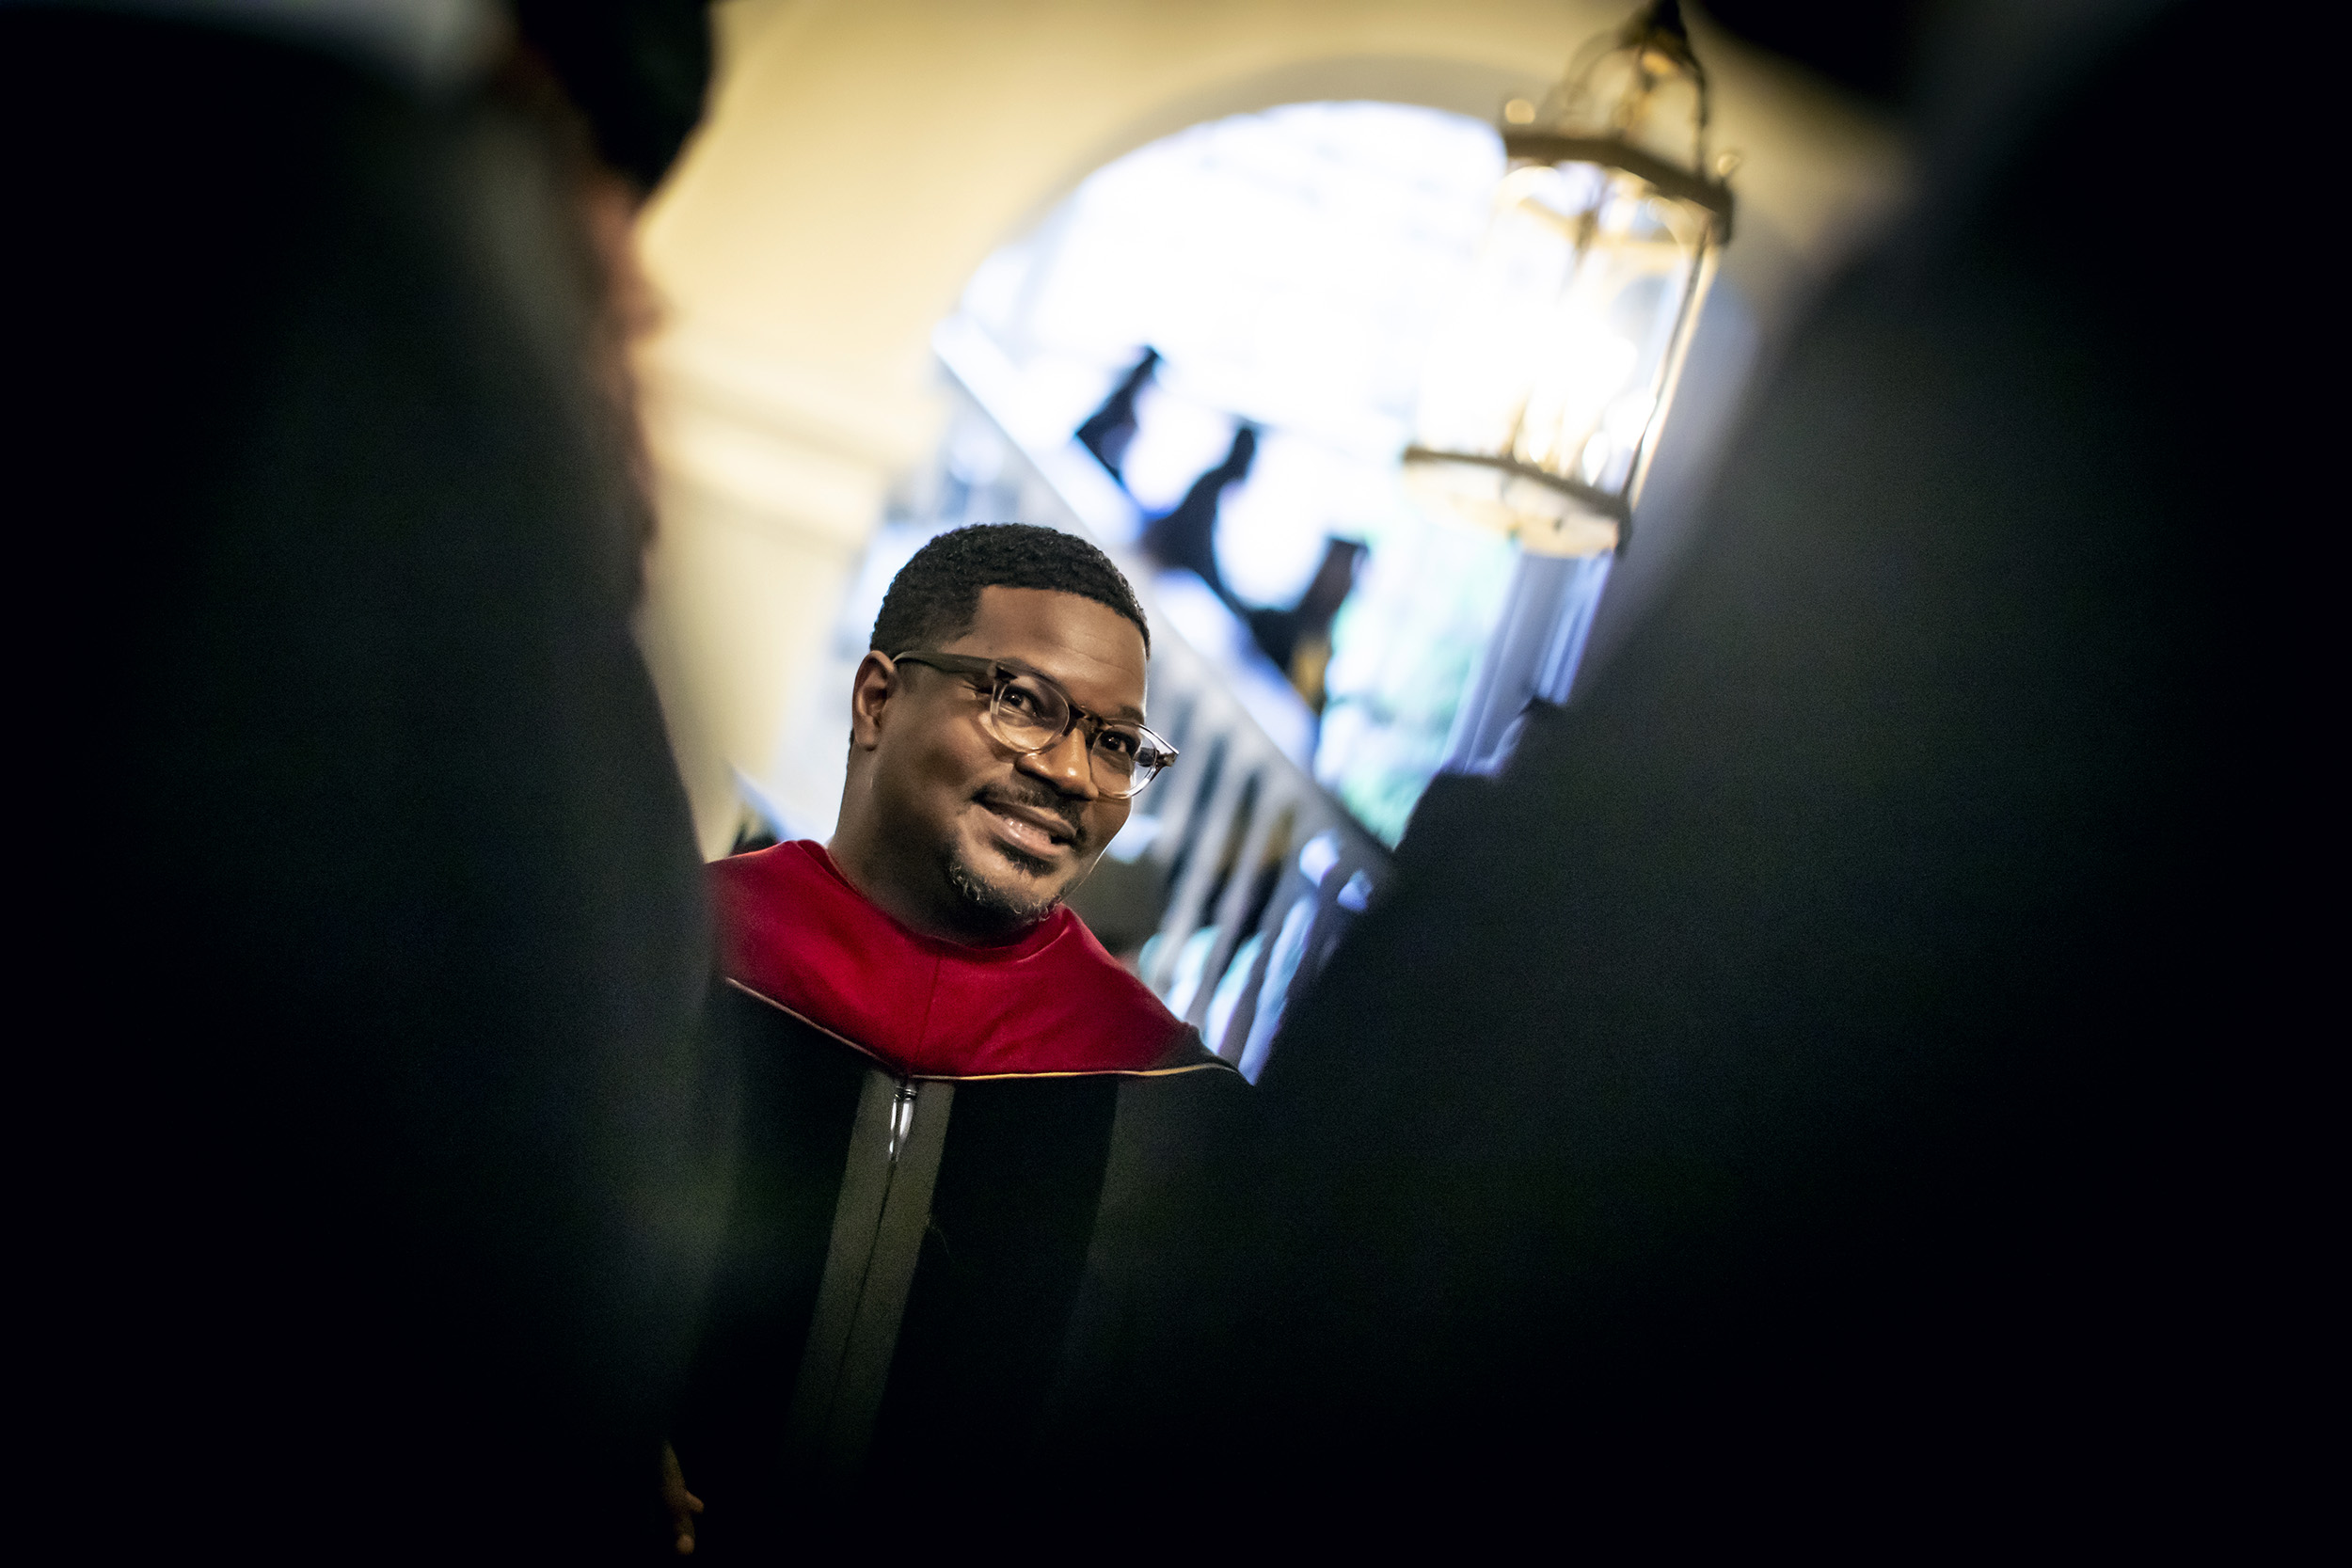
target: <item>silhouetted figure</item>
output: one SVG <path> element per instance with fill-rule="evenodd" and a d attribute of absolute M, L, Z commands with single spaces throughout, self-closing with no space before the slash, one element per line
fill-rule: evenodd
<path fill-rule="evenodd" d="M 1245 617 L 1255 640 L 1270 659 L 1289 676 L 1311 706 L 1321 707 L 1324 669 L 1329 658 L 1331 625 L 1353 584 L 1366 547 L 1358 541 L 1328 539 L 1324 559 L 1297 603 L 1288 610 L 1252 609 Z"/>
<path fill-rule="evenodd" d="M 1141 539 L 1145 551 L 1164 565 L 1188 569 L 1200 576 L 1233 613 L 1244 621 L 1260 649 L 1319 708 L 1330 625 L 1351 587 L 1365 546 L 1353 541 L 1328 540 L 1324 559 L 1298 602 L 1289 609 L 1253 607 L 1241 600 L 1225 581 L 1216 552 L 1216 528 L 1225 491 L 1247 479 L 1256 457 L 1259 428 L 1245 421 L 1236 431 L 1226 457 L 1193 483 L 1181 504 L 1149 523 Z"/>
<path fill-rule="evenodd" d="M 2264 262 L 2197 246 L 2118 245 L 2060 171 L 2099 168 L 2104 207 L 2140 213 L 2229 180 L 2234 154 L 2215 144 L 2157 161 L 2115 156 L 2115 127 L 2170 123 L 2245 37 L 2234 8 L 2176 7 L 2090 57 L 1999 60 L 2013 11 L 1948 8 L 1981 27 L 1923 131 L 1925 210 L 1827 294 L 1758 394 L 1723 474 L 1712 524 L 1652 614 L 1567 708 L 1539 711 L 1501 779 L 1438 781 L 1402 842 L 1396 883 L 1297 1003 L 1258 1092 L 1268 1133 L 1218 1154 L 1232 1196 L 1207 1215 L 1155 1214 L 1124 1276 L 1100 1275 L 1102 1348 L 1056 1457 L 1068 1496 L 1083 1482 L 1210 1461 L 1222 1485 L 1365 1528 L 1425 1499 L 1451 1528 L 1496 1504 L 1576 1521 L 1653 1502 L 1756 1498 L 1822 1518 L 1890 1495 L 1926 1512 L 2050 1506 L 2097 1528 L 2151 1504 L 2159 1477 L 2228 1475 L 2206 1405 L 2257 1339 L 2216 1298 L 2280 1299 L 2232 1233 L 2289 1197 L 2230 1136 L 2277 1070 L 2261 1044 L 2292 969 L 2272 868 L 2318 842 L 2293 771 L 2262 747 L 2294 660 L 2238 617 L 2250 583 L 2292 575 L 2291 554 L 2216 536 L 2291 436 L 2249 437 L 2257 403 L 2217 409 L 2215 388 L 2271 385 L 2238 318 Z"/>
<path fill-rule="evenodd" d="M 655 697 L 630 633 L 644 531 L 619 408 L 595 379 L 608 302 L 579 198 L 587 142 L 437 52 L 470 8 L 389 3 L 348 7 L 0 7 L 0 134 L 16 198 L 53 230 L 0 260 L 15 314 L 6 432 L 18 595 L 41 606 L 58 646 L 16 650 L 32 837 L 11 892 L 54 1032 L 22 1061 L 12 1102 L 39 1109 L 48 1158 L 16 1304 L 48 1319 L 19 1390 L 19 1422 L 62 1474 L 43 1520 L 71 1529 L 72 1559 L 588 1562 L 660 1548 L 656 1459 L 723 1218 L 726 1075 L 698 1034 L 710 953 L 699 856 Z M 699 7 L 647 5 L 629 29 L 700 38 Z M 666 122 L 666 162 L 699 110 L 698 90 Z"/>
<path fill-rule="evenodd" d="M 1237 429 L 1226 457 L 1194 483 L 1180 505 L 1150 522 L 1140 540 L 1145 551 L 1163 565 L 1189 569 L 1200 576 L 1230 606 L 1237 603 L 1223 578 L 1216 558 L 1215 533 L 1222 495 L 1229 486 L 1245 481 L 1254 461 L 1258 438 L 1258 427 L 1245 422 Z"/>
<path fill-rule="evenodd" d="M 1147 345 L 1138 360 L 1103 404 L 1079 426 L 1074 436 L 1122 485 L 1124 457 L 1139 426 L 1136 404 L 1142 389 L 1149 384 L 1161 358 L 1157 350 Z"/>

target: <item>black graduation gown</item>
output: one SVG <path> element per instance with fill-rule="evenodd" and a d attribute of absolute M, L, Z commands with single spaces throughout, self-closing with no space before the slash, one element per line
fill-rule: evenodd
<path fill-rule="evenodd" d="M 1247 1086 L 1230 1069 L 1145 1076 L 1103 1071 L 949 1079 L 903 1077 L 856 1046 L 752 990 L 719 980 L 710 1011 L 746 1068 L 740 1176 L 707 1331 L 675 1440 L 689 1486 L 707 1501 L 697 1556 L 731 1562 L 833 1539 L 865 1514 L 858 1506 L 917 1477 L 926 1495 L 984 1490 L 1036 1439 L 1063 1373 L 1070 1325 L 1089 1277 L 1122 1096 L 1246 1098 Z M 1149 1160 L 1129 1162 L 1145 1186 L 1166 1173 Z M 1187 1029 L 1184 1040 L 1201 1067 L 1220 1069 Z"/>

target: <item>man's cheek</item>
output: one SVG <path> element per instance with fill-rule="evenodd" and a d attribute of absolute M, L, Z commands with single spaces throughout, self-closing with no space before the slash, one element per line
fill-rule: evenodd
<path fill-rule="evenodd" d="M 950 812 L 960 810 L 978 785 L 983 769 L 976 765 L 976 760 L 950 744 L 939 744 L 930 749 L 922 760 L 920 773 L 926 786 L 940 801 L 939 809 Z"/>
<path fill-rule="evenodd" d="M 1085 823 L 1089 837 L 1087 847 L 1098 853 L 1121 831 L 1130 814 L 1128 810 L 1099 806 L 1086 813 Z"/>

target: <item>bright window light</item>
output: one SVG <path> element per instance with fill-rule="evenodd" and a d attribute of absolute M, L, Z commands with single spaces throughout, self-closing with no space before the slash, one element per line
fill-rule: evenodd
<path fill-rule="evenodd" d="M 1120 465 L 1126 484 L 1147 515 L 1170 509 L 1225 454 L 1243 420 L 1262 433 L 1248 480 L 1227 490 L 1214 540 L 1217 568 L 1244 604 L 1286 609 L 1305 591 L 1332 538 L 1360 540 L 1370 550 L 1333 631 L 1315 772 L 1370 828 L 1393 844 L 1442 754 L 1454 712 L 1500 611 L 1513 554 L 1500 541 L 1434 525 L 1405 498 L 1396 474 L 1436 329 L 1470 282 L 1505 162 L 1496 131 L 1479 120 L 1405 104 L 1302 103 L 1192 127 L 1101 168 L 1033 231 L 993 255 L 971 278 L 961 308 L 1014 362 L 1040 428 L 1076 429 L 1150 345 L 1164 358 L 1136 406 L 1138 427 Z M 1604 429 L 1621 377 L 1584 392 Z"/>

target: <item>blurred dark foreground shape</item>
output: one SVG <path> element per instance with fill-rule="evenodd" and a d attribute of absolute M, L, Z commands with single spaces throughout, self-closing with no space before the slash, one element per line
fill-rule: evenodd
<path fill-rule="evenodd" d="M 0 141 L 8 172 L 8 472 L 22 742 L 32 756 L 20 974 L 59 1015 L 31 1050 L 18 1102 L 40 1161 L 38 1400 L 19 1407 L 19 1430 L 43 1458 L 40 1521 L 95 1560 L 598 1560 L 659 1540 L 654 1466 L 724 1203 L 728 1079 L 695 1033 L 708 958 L 698 859 L 652 692 L 628 633 L 645 519 L 628 475 L 626 413 L 597 379 L 607 285 L 580 214 L 578 135 L 483 87 L 486 71 L 424 33 L 343 36 L 255 7 L 215 27 L 90 8 L 0 7 Z M 326 21 L 420 11 L 389 5 L 319 8 Z"/>
<path fill-rule="evenodd" d="M 2236 667 L 2244 551 L 2218 543 L 2250 453 L 2225 389 L 2264 384 L 2231 334 L 2247 277 L 2147 228 L 2185 192 L 2222 188 L 2216 145 L 2159 137 L 2233 44 L 2225 7 L 2068 15 L 2019 58 L 1963 27 L 1921 78 L 1922 208 L 1828 293 L 1756 398 L 1701 546 L 1646 621 L 1567 708 L 1539 714 L 1501 780 L 1439 780 L 1402 842 L 1399 879 L 1295 1010 L 1259 1092 L 1265 1129 L 1234 1144 L 1223 1203 L 1204 1215 L 1157 1205 L 1149 1158 L 1117 1171 L 1081 1350 L 1047 1467 L 1069 1484 L 1198 1468 L 1200 1511 L 1279 1509 L 1301 1540 L 1555 1508 L 1561 1531 L 1634 1507 L 1668 1530 L 1788 1510 L 1827 1523 L 1889 1506 L 1984 1523 L 2009 1508 L 2060 1506 L 2086 1521 L 2208 1463 L 2201 1421 L 2233 1351 L 2201 1316 L 2239 1268 L 2219 1211 L 2240 1037 L 2265 1005 L 2265 862 L 2219 800 L 2263 689 Z"/>

